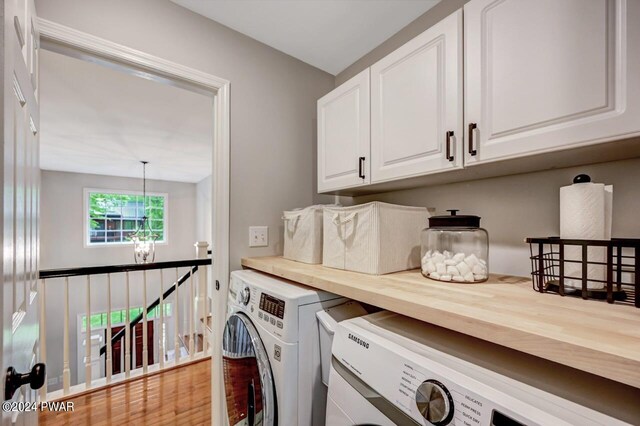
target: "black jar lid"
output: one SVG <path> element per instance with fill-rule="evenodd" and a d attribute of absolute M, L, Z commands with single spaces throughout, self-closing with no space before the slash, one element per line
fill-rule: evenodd
<path fill-rule="evenodd" d="M 429 227 L 455 227 L 480 228 L 480 217 L 472 215 L 456 215 L 459 210 L 453 209 L 452 210 L 448 210 L 452 215 L 433 216 L 429 218 Z"/>

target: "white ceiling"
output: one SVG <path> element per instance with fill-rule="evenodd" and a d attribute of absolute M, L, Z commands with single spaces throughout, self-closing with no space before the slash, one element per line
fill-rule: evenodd
<path fill-rule="evenodd" d="M 335 75 L 343 70 L 439 2 L 441 0 L 213 0 L 209 1 L 197 0 L 170 0 L 175 3 L 231 28 L 329 73 Z"/>
<path fill-rule="evenodd" d="M 147 80 L 102 66 L 43 50 L 41 54 L 40 89 L 41 118 L 40 129 L 41 157 L 41 169 L 129 177 L 141 177 L 140 159 L 148 161 L 147 176 L 151 179 L 187 182 L 197 182 L 211 174 L 212 154 L 212 99 L 201 94 Z"/>

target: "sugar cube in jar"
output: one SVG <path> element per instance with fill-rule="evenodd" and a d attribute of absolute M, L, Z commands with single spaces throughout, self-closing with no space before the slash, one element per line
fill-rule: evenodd
<path fill-rule="evenodd" d="M 456 210 L 449 210 L 450 215 L 438 216 L 432 216 L 429 220 L 429 227 L 423 230 L 421 236 L 421 270 L 423 275 L 429 279 L 452 283 L 476 283 L 486 281 L 489 275 L 488 260 L 488 234 L 486 230 L 480 227 L 480 217 L 469 215 L 458 215 Z"/>

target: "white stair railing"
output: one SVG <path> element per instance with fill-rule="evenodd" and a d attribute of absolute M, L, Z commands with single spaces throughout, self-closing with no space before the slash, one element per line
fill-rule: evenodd
<path fill-rule="evenodd" d="M 143 309 L 143 327 L 142 332 L 143 338 L 142 343 L 143 347 L 142 351 L 143 363 L 143 372 L 145 375 L 148 371 L 148 335 L 147 320 L 148 314 L 147 309 Z M 142 306 L 147 307 L 147 273 L 146 269 L 143 273 L 143 299 Z"/>
<path fill-rule="evenodd" d="M 65 277 L 64 302 L 64 321 L 63 360 L 63 391 L 66 396 L 70 391 L 70 373 L 69 350 L 69 340 L 70 342 L 69 333 L 70 328 L 69 325 L 69 277 Z M 42 300 L 46 297 L 44 292 Z M 46 364 L 46 360 L 41 361 Z"/>
<path fill-rule="evenodd" d="M 193 308 L 196 302 L 193 276 L 191 274 L 189 277 L 189 288 L 190 292 L 189 305 L 189 354 L 191 359 L 194 358 L 197 346 L 197 337 L 194 331 L 194 319 L 195 311 Z"/>
<path fill-rule="evenodd" d="M 92 368 L 91 349 L 92 345 L 91 336 L 91 292 L 90 290 L 91 286 L 91 282 L 90 275 L 86 275 L 86 300 L 85 341 L 85 348 L 86 352 L 85 363 L 85 380 L 87 389 L 91 388 L 92 380 Z"/>
<path fill-rule="evenodd" d="M 107 344 L 106 355 L 106 382 L 107 384 L 111 383 L 113 366 L 112 357 L 112 345 L 108 343 L 112 341 L 112 327 L 111 320 L 112 316 L 111 314 L 112 310 L 111 297 L 111 274 L 107 274 L 107 301 L 108 308 L 107 321 L 106 340 Z"/>
<path fill-rule="evenodd" d="M 124 357 L 125 373 L 125 377 L 130 378 L 131 355 L 131 331 L 128 325 L 131 321 L 130 314 L 130 279 L 129 272 L 126 272 L 126 292 L 125 296 L 126 300 L 126 310 L 125 333 L 125 353 Z"/>
<path fill-rule="evenodd" d="M 175 291 L 175 299 L 174 307 L 175 311 L 174 324 L 174 360 L 175 364 L 178 364 L 180 360 L 180 331 L 179 333 L 180 325 L 180 320 L 179 322 L 180 315 L 179 290 L 179 286 L 176 286 Z M 178 268 L 175 269 L 176 283 L 179 279 L 179 275 Z"/>
<path fill-rule="evenodd" d="M 143 265 L 119 265 L 76 268 L 40 271 L 40 359 L 47 364 L 48 381 L 39 393 L 40 400 L 53 400 L 150 374 L 186 362 L 191 362 L 210 355 L 209 339 L 207 331 L 207 318 L 209 314 L 207 295 L 207 271 L 211 262 L 207 254 L 207 243 L 196 243 L 197 258 L 192 260 L 163 262 Z M 175 281 L 170 280 L 168 286 L 164 283 L 164 269 L 175 270 Z M 62 344 L 56 334 L 60 327 L 47 327 L 47 323 L 62 324 Z M 84 294 L 84 304 L 77 299 Z M 166 350 L 173 347 L 173 354 Z M 114 327 L 121 328 L 116 333 Z"/>

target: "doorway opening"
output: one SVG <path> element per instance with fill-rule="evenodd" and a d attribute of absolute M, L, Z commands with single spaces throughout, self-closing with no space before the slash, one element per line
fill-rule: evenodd
<path fill-rule="evenodd" d="M 43 52 L 41 77 L 45 88 L 42 93 L 42 179 L 44 187 L 50 184 L 51 205 L 57 205 L 58 213 L 49 224 L 43 224 L 41 268 L 114 265 L 129 256 L 133 264 L 133 249 L 126 239 L 139 223 L 140 203 L 133 182 L 141 183 L 140 172 L 132 163 L 149 160 L 148 183 L 157 187 L 152 195 L 165 204 L 150 206 L 158 210 L 154 231 L 161 236 L 157 245 L 156 264 L 193 258 L 193 263 L 174 268 L 158 267 L 154 276 L 148 271 L 86 277 L 86 284 L 62 283 L 67 289 L 49 290 L 56 284 L 47 278 L 43 300 L 56 293 L 66 300 L 44 302 L 47 320 L 71 305 L 68 300 L 86 300 L 85 323 L 67 336 L 49 336 L 46 331 L 41 333 L 48 345 L 49 388 L 68 394 L 74 384 L 95 383 L 99 386 L 105 385 L 118 376 L 133 377 L 141 361 L 145 372 L 155 364 L 179 363 L 183 349 L 189 358 L 212 347 L 211 320 L 207 315 L 223 302 L 210 283 L 217 282 L 225 289 L 228 273 L 228 84 L 225 80 L 45 21 L 40 23 Z M 126 306 L 127 317 L 119 346 L 110 343 L 123 331 L 110 322 L 106 328 L 94 327 L 92 312 L 106 311 L 109 320 L 116 306 Z M 58 351 L 63 358 L 71 345 L 73 333 L 79 357 L 68 356 L 59 363 L 61 371 L 56 375 L 53 358 Z M 207 274 L 207 249 L 216 253 L 216 266 Z M 158 87 L 146 107 L 140 102 L 150 85 Z M 116 80 L 127 80 L 122 91 L 108 90 Z M 71 196 L 73 181 L 83 189 L 83 197 Z M 78 245 L 76 254 L 64 248 L 66 238 Z M 195 136 L 204 124 L 210 127 L 200 142 Z M 129 314 L 131 305 L 141 307 L 141 315 Z M 51 110 L 47 105 L 49 87 L 60 90 L 51 94 Z M 54 351 L 51 342 L 60 342 L 67 347 Z M 67 317 L 63 332 L 73 328 Z M 160 316 L 151 318 L 152 304 Z M 50 210 L 43 210 L 43 222 L 52 218 L 45 217 Z M 172 314 L 166 316 L 166 307 L 170 303 Z M 73 236 L 80 228 L 82 237 Z M 143 203 L 143 216 L 149 207 Z"/>

